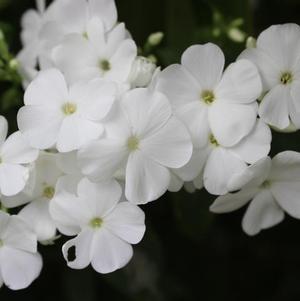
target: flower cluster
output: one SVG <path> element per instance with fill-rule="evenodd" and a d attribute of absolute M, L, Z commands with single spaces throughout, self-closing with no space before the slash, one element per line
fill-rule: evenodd
<path fill-rule="evenodd" d="M 44 0 L 37 1 L 38 9 L 26 12 L 22 20 L 22 37 L 23 48 L 17 57 L 25 91 L 23 107 L 19 110 L 17 118 L 19 131 L 6 138 L 8 126 L 4 118 L 0 117 L 0 187 L 2 210 L 0 214 L 0 287 L 3 283 L 12 289 L 23 289 L 38 277 L 42 267 L 41 257 L 37 250 L 37 242 L 45 245 L 51 244 L 62 235 L 70 237 L 62 247 L 63 255 L 69 267 L 79 270 L 90 265 L 99 273 L 109 273 L 126 266 L 133 254 L 132 245 L 139 243 L 145 232 L 145 216 L 139 206 L 156 200 L 167 191 L 179 191 L 186 182 L 196 189 L 204 188 L 210 193 L 218 196 L 210 211 L 221 213 L 236 210 L 252 200 L 243 220 L 243 228 L 248 234 L 253 235 L 282 221 L 285 213 L 300 219 L 300 203 L 297 196 L 300 192 L 300 153 L 285 151 L 271 160 L 269 156 L 272 137 L 270 127 L 283 130 L 300 128 L 299 80 L 300 62 L 299 48 L 300 28 L 294 24 L 272 26 L 260 35 L 255 48 L 247 49 L 224 70 L 225 60 L 222 50 L 215 44 L 195 45 L 187 49 L 182 56 L 181 64 L 172 65 L 161 71 L 148 58 L 138 56 L 137 46 L 123 23 L 117 23 L 117 12 L 114 0 L 55 0 L 46 8 Z M 154 35 L 150 40 L 154 45 L 161 36 Z M 70 249 L 75 249 L 75 259 L 70 256 Z"/>

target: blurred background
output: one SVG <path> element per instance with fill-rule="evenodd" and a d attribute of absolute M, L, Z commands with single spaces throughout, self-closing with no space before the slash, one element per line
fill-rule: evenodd
<path fill-rule="evenodd" d="M 125 301 L 150 301 L 241 300 L 275 300 L 300 300 L 300 222 L 287 217 L 283 223 L 252 238 L 245 235 L 241 228 L 241 220 L 244 209 L 230 215 L 214 216 L 207 210 L 214 198 L 203 191 L 192 194 L 183 191 L 176 194 L 169 193 L 159 200 L 143 207 L 146 213 L 147 231 L 143 242 L 136 247 L 134 258 L 125 269 L 109 275 L 99 275 L 90 268 L 82 271 L 70 270 L 65 264 L 60 251 L 63 241 L 58 241 L 55 246 L 39 248 L 44 257 L 44 268 L 41 276 L 29 289 L 14 293 L 5 288 L 0 290 L 0 301 L 30 300 L 35 301 L 61 300 L 68 301 L 92 301 L 96 300 Z M 139 45 L 144 45 L 150 33 L 160 31 L 165 33 L 165 40 L 157 49 L 155 53 L 162 67 L 178 61 L 184 49 L 193 44 L 211 41 L 222 47 L 230 64 L 245 47 L 245 40 L 250 35 L 255 36 L 272 24 L 291 22 L 300 23 L 300 0 L 229 0 L 116 0 L 119 11 L 120 20 L 126 22 L 128 28 Z M 20 48 L 20 18 L 24 11 L 34 6 L 34 0 L 0 0 L 0 27 L 5 34 L 10 53 L 16 54 Z M 0 62 L 0 112 L 10 120 L 11 130 L 15 129 L 15 120 L 16 112 L 22 101 L 22 89 L 14 74 L 7 78 L 2 71 L 4 62 Z M 300 135 L 296 134 L 274 134 L 272 146 L 272 155 L 284 150 L 300 150 Z M 8 50 L 0 43 L 0 53 Z"/>

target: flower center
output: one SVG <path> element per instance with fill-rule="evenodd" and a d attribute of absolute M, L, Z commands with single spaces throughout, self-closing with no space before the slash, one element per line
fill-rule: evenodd
<path fill-rule="evenodd" d="M 214 135 L 211 134 L 209 138 L 209 140 L 210 144 L 214 146 L 214 147 L 218 147 L 220 145 L 214 136 Z"/>
<path fill-rule="evenodd" d="M 201 94 L 201 99 L 208 105 L 209 105 L 213 103 L 215 99 L 215 95 L 214 95 L 213 91 L 209 90 L 204 90 Z"/>
<path fill-rule="evenodd" d="M 77 108 L 76 104 L 68 102 L 64 104 L 62 108 L 64 114 L 67 115 L 71 115 L 75 113 L 77 109 Z"/>
<path fill-rule="evenodd" d="M 48 199 L 52 199 L 54 196 L 55 192 L 55 188 L 51 186 L 48 186 L 44 188 L 43 192 L 43 196 Z"/>
<path fill-rule="evenodd" d="M 291 72 L 286 72 L 282 73 L 280 80 L 280 82 L 284 85 L 286 85 L 292 83 L 293 79 L 293 76 Z"/>
<path fill-rule="evenodd" d="M 93 219 L 92 219 L 89 224 L 91 228 L 92 227 L 93 229 L 97 229 L 101 227 L 103 223 L 103 220 L 101 218 L 97 217 Z"/>
<path fill-rule="evenodd" d="M 127 140 L 127 146 L 130 151 L 134 151 L 138 149 L 139 147 L 139 139 L 137 137 L 133 136 L 131 137 Z"/>
<path fill-rule="evenodd" d="M 88 40 L 89 39 L 88 34 L 89 33 L 85 32 L 82 34 L 84 38 Z"/>
<path fill-rule="evenodd" d="M 105 59 L 104 60 L 100 60 L 99 65 L 100 69 L 104 71 L 105 72 L 109 71 L 111 69 L 111 65 L 109 61 Z"/>
<path fill-rule="evenodd" d="M 0 248 L 4 246 L 4 244 L 3 240 L 0 239 Z"/>
<path fill-rule="evenodd" d="M 271 183 L 267 180 L 260 186 L 265 189 L 269 189 L 271 187 Z"/>

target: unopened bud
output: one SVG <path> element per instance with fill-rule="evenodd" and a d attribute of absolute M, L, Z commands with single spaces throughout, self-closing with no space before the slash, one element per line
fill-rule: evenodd
<path fill-rule="evenodd" d="M 244 42 L 246 38 L 246 34 L 241 30 L 237 28 L 232 28 L 228 31 L 228 35 L 231 40 L 235 42 L 240 43 Z"/>
<path fill-rule="evenodd" d="M 252 48 L 256 48 L 256 46 L 257 42 L 255 38 L 250 36 L 249 38 L 248 36 L 246 43 L 246 47 L 247 49 Z"/>
<path fill-rule="evenodd" d="M 152 79 L 154 73 L 156 69 L 156 66 L 151 60 L 144 57 L 138 56 L 133 64 L 131 72 L 129 77 L 129 81 L 132 87 L 145 87 L 149 85 Z"/>
<path fill-rule="evenodd" d="M 155 46 L 159 45 L 162 41 L 164 37 L 164 34 L 161 32 L 157 32 L 152 34 L 148 37 L 148 42 L 151 46 Z"/>

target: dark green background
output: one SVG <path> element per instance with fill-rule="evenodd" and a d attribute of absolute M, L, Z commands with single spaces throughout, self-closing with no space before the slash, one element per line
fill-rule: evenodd
<path fill-rule="evenodd" d="M 21 300 L 44 301 L 62 300 L 69 301 L 120 300 L 124 301 L 197 300 L 257 300 L 300 300 L 300 222 L 287 217 L 282 224 L 253 238 L 248 237 L 242 232 L 240 222 L 244 210 L 229 215 L 214 216 L 207 211 L 213 198 L 204 192 L 192 194 L 183 192 L 175 194 L 167 194 L 159 200 L 144 207 L 147 217 L 147 231 L 143 242 L 135 248 L 135 255 L 130 265 L 121 271 L 105 276 L 97 274 L 91 268 L 81 271 L 71 270 L 67 268 L 61 255 L 60 248 L 63 241 L 59 241 L 57 246 L 40 248 L 46 262 L 41 276 L 29 289 L 19 292 L 12 292 L 5 288 L 0 291 L 0 301 Z M 216 0 L 212 1 L 196 0 L 117 0 L 121 20 L 126 22 L 128 28 L 139 45 L 143 45 L 149 33 L 162 30 L 166 35 L 165 41 L 156 52 L 162 65 L 165 66 L 178 61 L 183 50 L 192 44 L 213 41 L 223 47 L 229 62 L 235 59 L 244 46 L 233 42 L 224 34 L 217 38 L 211 34 L 215 25 L 212 13 L 218 10 L 222 16 L 223 25 L 241 16 L 246 21 L 242 29 L 251 35 L 256 35 L 271 24 L 289 22 L 300 22 L 300 1 L 294 0 L 253 1 L 233 0 Z M 13 53 L 19 49 L 19 20 L 23 11 L 34 4 L 31 0 L 0 0 L 0 22 L 11 24 L 5 30 Z M 300 151 L 300 136 L 296 134 L 274 134 L 272 146 L 272 154 L 289 149 Z M 17 102 L 2 111 L 9 119 L 13 128 Z M 8 84 L 1 84 L 0 95 L 10 88 Z M 0 107 L 7 100 L 2 97 Z"/>

